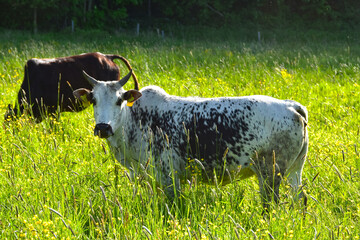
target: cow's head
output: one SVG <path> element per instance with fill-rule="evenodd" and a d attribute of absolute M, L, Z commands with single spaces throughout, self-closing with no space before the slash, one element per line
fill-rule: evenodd
<path fill-rule="evenodd" d="M 93 104 L 95 121 L 97 122 L 94 130 L 94 134 L 102 138 L 107 138 L 113 135 L 116 130 L 120 127 L 121 111 L 127 106 L 131 106 L 137 99 L 141 97 L 141 93 L 136 90 L 125 91 L 123 87 L 129 79 L 132 73 L 132 69 L 130 73 L 120 80 L 116 81 L 99 81 L 88 75 L 84 70 L 83 72 L 84 76 L 93 87 L 92 91 L 83 88 L 75 90 L 73 93 L 75 97 L 81 101 L 85 105 Z"/>

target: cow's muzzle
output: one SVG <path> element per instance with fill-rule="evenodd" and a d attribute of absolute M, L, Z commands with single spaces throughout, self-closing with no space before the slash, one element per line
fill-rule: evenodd
<path fill-rule="evenodd" d="M 113 135 L 114 135 L 112 128 L 109 124 L 101 123 L 97 124 L 96 125 L 94 131 L 94 135 L 97 136 L 99 136 L 101 138 L 107 138 Z"/>

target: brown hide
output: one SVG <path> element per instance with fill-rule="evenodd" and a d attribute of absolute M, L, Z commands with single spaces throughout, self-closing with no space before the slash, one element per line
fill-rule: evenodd
<path fill-rule="evenodd" d="M 85 107 L 78 102 L 73 95 L 73 90 L 80 88 L 92 89 L 91 85 L 87 82 L 83 76 L 83 71 L 98 79 L 102 79 L 103 81 L 118 80 L 120 77 L 120 70 L 113 60 L 118 59 L 122 60 L 130 71 L 131 66 L 127 60 L 122 56 L 109 54 L 96 53 L 88 53 L 79 55 L 50 59 L 31 59 L 27 61 L 24 70 L 24 78 L 13 110 L 9 104 L 9 110 L 5 115 L 5 119 L 9 119 L 21 115 L 25 109 L 39 122 L 48 114 L 54 114 L 58 109 L 62 112 L 67 111 L 82 111 Z M 132 73 L 135 85 L 134 88 L 139 89 L 138 81 L 134 73 Z"/>

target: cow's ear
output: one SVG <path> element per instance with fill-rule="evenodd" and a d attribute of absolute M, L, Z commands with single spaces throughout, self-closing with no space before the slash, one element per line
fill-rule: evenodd
<path fill-rule="evenodd" d="M 75 89 L 77 90 L 73 91 L 73 95 L 79 100 L 81 101 L 84 106 L 85 107 L 89 106 L 91 104 L 90 99 L 91 91 L 87 89 L 83 88 L 79 88 L 81 89 Z"/>
<path fill-rule="evenodd" d="M 135 101 L 141 97 L 142 95 L 139 91 L 135 90 L 130 90 L 126 92 L 125 92 L 124 96 L 124 100 L 127 100 L 127 106 L 131 107 Z"/>

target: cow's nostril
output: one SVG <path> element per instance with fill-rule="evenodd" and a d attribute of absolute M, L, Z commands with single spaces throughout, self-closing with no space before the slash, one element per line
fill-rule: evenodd
<path fill-rule="evenodd" d="M 107 138 L 113 135 L 114 135 L 112 128 L 109 124 L 101 123 L 100 124 L 96 124 L 94 131 L 94 135 L 97 136 L 99 136 L 101 138 Z"/>

